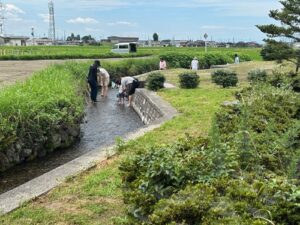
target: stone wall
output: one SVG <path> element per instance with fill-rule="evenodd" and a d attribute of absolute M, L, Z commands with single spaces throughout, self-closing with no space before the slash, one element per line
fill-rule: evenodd
<path fill-rule="evenodd" d="M 161 122 L 169 119 L 177 113 L 175 109 L 172 108 L 169 104 L 164 101 L 158 96 L 155 93 L 145 89 L 136 89 L 136 92 L 134 96 L 133 105 L 134 110 L 135 110 L 140 117 L 143 122 L 143 123 L 147 125 L 157 123 L 161 123 Z"/>

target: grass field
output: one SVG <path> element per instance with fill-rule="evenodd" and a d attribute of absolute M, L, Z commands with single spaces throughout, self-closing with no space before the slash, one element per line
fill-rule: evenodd
<path fill-rule="evenodd" d="M 120 224 L 125 216 L 126 207 L 123 202 L 122 197 L 121 181 L 118 168 L 120 160 L 133 149 L 143 149 L 157 145 L 166 144 L 171 143 L 188 133 L 192 136 L 196 136 L 200 135 L 207 136 L 209 131 L 214 114 L 219 108 L 220 104 L 225 101 L 233 99 L 233 93 L 241 87 L 226 89 L 218 88 L 210 82 L 209 70 L 199 72 L 201 79 L 200 88 L 191 90 L 175 89 L 162 90 L 158 94 L 173 105 L 181 114 L 159 128 L 134 141 L 129 142 L 122 148 L 124 152 L 109 160 L 101 163 L 96 167 L 81 174 L 80 176 L 68 179 L 65 183 L 52 191 L 48 194 L 33 201 L 25 204 L 19 209 L 1 218 L 0 223 L 6 225 L 53 224 L 70 225 L 74 224 L 91 225 L 97 225 Z M 270 63 L 256 62 L 255 64 L 245 63 L 239 65 L 235 69 L 240 72 L 241 86 L 247 85 L 245 75 L 249 69 L 256 67 L 271 68 L 276 65 Z M 164 71 L 167 81 L 171 83 L 178 84 L 178 74 L 183 70 L 178 69 Z"/>
<path fill-rule="evenodd" d="M 152 55 L 159 55 L 164 53 L 175 52 L 194 54 L 198 55 L 205 54 L 204 48 L 178 48 L 174 47 L 146 48 L 138 48 L 137 54 L 114 54 L 110 52 L 111 47 L 107 46 L 24 46 L 20 47 L 0 46 L 0 59 L 4 60 L 13 59 L 18 60 L 22 59 L 26 60 L 41 59 L 66 59 L 71 58 L 75 59 L 82 58 L 104 58 L 127 57 L 143 56 Z M 248 55 L 251 59 L 256 61 L 261 60 L 260 52 L 260 48 L 208 48 L 208 53 L 233 54 L 238 53 L 236 54 Z"/>

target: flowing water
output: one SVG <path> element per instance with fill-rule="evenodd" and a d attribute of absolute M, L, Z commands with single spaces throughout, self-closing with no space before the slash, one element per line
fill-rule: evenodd
<path fill-rule="evenodd" d="M 82 125 L 82 136 L 80 141 L 71 148 L 64 150 L 59 150 L 52 153 L 43 158 L 40 158 L 14 167 L 3 173 L 0 173 L 0 194 L 12 189 L 24 183 L 49 171 L 74 159 L 90 151 L 114 144 L 116 137 L 122 137 L 129 133 L 137 130 L 143 126 L 143 124 L 138 116 L 132 108 L 118 105 L 116 96 L 118 92 L 115 90 L 110 90 L 108 98 L 102 98 L 98 97 L 99 102 L 95 105 L 88 105 L 86 109 L 86 116 Z"/>

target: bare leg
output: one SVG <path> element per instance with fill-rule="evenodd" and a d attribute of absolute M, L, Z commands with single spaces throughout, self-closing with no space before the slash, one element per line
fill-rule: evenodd
<path fill-rule="evenodd" d="M 107 97 L 108 90 L 108 86 L 104 86 L 104 94 L 103 92 L 105 98 L 106 97 Z"/>
<path fill-rule="evenodd" d="M 132 106 L 133 95 L 129 95 L 129 99 L 128 106 Z"/>

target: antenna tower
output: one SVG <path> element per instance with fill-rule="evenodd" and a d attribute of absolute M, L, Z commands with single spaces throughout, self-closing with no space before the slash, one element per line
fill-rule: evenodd
<path fill-rule="evenodd" d="M 55 26 L 54 9 L 54 4 L 52 0 L 50 0 L 48 4 L 49 10 L 49 31 L 48 38 L 52 40 L 54 43 L 55 41 Z"/>
<path fill-rule="evenodd" d="M 0 35 L 4 35 L 4 24 L 5 16 L 4 18 L 5 10 L 5 6 L 2 2 L 1 0 L 0 1 Z"/>

